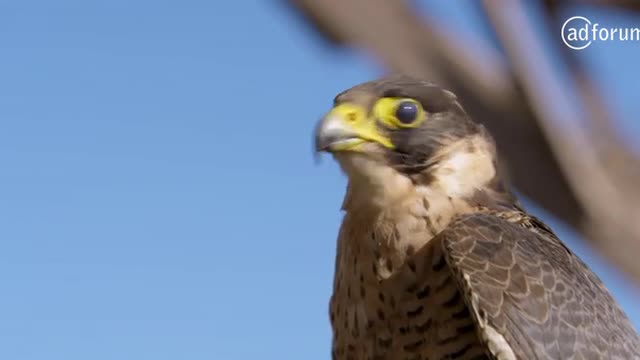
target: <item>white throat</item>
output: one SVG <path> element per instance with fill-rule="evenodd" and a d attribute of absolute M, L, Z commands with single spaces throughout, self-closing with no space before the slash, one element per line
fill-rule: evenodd
<path fill-rule="evenodd" d="M 363 154 L 352 153 L 346 154 L 337 154 L 336 158 L 349 179 L 349 185 L 344 206 L 345 210 L 361 210 L 368 207 L 375 209 L 394 209 L 417 197 L 429 200 L 440 197 L 451 200 L 463 200 L 471 196 L 478 190 L 486 186 L 496 175 L 496 170 L 494 162 L 495 152 L 494 146 L 484 138 L 479 135 L 457 141 L 445 146 L 432 156 L 438 161 L 428 170 L 431 180 L 424 184 L 419 181 L 415 182 L 407 175 L 400 172 L 376 159 Z"/>

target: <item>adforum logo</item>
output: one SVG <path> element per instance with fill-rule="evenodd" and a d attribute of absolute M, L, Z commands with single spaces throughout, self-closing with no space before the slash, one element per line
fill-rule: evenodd
<path fill-rule="evenodd" d="M 599 23 L 592 23 L 588 18 L 581 16 L 575 16 L 566 20 L 563 25 L 561 31 L 562 40 L 570 49 L 581 50 L 587 48 L 594 42 L 617 41 L 623 42 L 630 41 L 640 41 L 640 28 L 624 28 L 620 27 L 614 28 L 601 27 Z"/>

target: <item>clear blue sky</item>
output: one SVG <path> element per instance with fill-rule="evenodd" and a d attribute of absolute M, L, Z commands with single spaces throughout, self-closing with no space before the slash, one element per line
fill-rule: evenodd
<path fill-rule="evenodd" d="M 47 1 L 0 2 L 0 358 L 13 360 L 192 359 L 328 359 L 329 333 L 327 303 L 331 287 L 336 235 L 345 180 L 329 158 L 317 167 L 312 160 L 311 135 L 315 120 L 330 107 L 333 96 L 342 89 L 377 76 L 380 71 L 364 58 L 347 52 L 334 53 L 285 8 L 269 1 Z M 583 54 L 596 67 L 606 89 L 616 93 L 607 100 L 618 107 L 622 126 L 638 135 L 637 112 L 639 47 L 628 44 L 590 49 Z M 639 326 L 640 316 L 629 283 L 575 242 L 575 236 L 550 219 L 564 239 L 595 267 Z M 473 17 L 439 5 L 441 19 L 458 18 L 468 23 L 460 31 L 468 31 L 478 24 Z"/>

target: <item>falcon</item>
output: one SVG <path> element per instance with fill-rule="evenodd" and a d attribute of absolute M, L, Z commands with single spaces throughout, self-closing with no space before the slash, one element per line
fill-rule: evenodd
<path fill-rule="evenodd" d="M 597 276 L 543 222 L 526 212 L 509 189 L 499 167 L 495 143 L 485 128 L 469 117 L 454 94 L 431 83 L 404 76 L 395 76 L 358 85 L 337 95 L 333 107 L 317 126 L 315 136 L 316 150 L 331 153 L 349 180 L 342 207 L 344 216 L 338 236 L 333 293 L 329 303 L 332 329 L 332 360 L 471 359 L 640 359 L 640 340 L 630 321 Z"/>

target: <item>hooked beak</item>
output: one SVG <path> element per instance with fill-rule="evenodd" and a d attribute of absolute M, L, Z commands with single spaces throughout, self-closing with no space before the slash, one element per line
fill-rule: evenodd
<path fill-rule="evenodd" d="M 379 132 L 374 119 L 367 118 L 367 111 L 361 106 L 348 103 L 344 103 L 336 106 L 318 123 L 315 133 L 315 148 L 317 152 L 363 151 L 362 145 L 366 143 L 375 142 L 380 144 L 388 148 L 394 148 L 390 140 Z"/>

